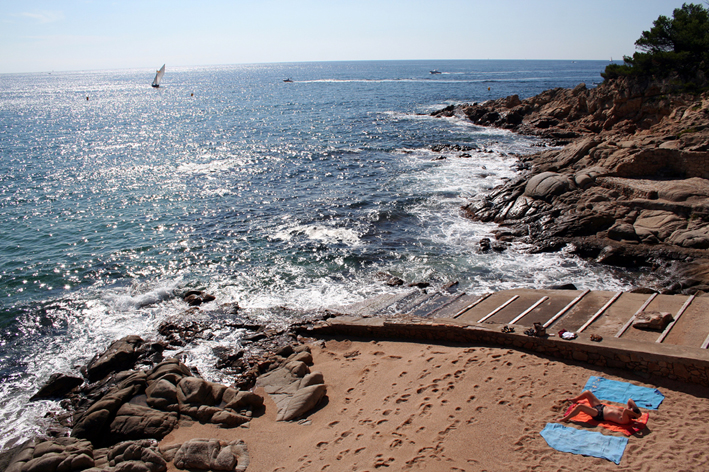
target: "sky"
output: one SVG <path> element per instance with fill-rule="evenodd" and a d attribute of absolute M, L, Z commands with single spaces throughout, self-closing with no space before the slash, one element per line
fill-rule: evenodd
<path fill-rule="evenodd" d="M 671 16 L 674 9 L 682 5 L 682 0 L 323 0 L 24 0 L 0 0 L 0 73 L 148 68 L 156 68 L 167 62 L 171 67 L 255 63 L 365 60 L 478 59 L 518 59 L 617 60 L 635 51 L 634 43 L 659 15 Z"/>

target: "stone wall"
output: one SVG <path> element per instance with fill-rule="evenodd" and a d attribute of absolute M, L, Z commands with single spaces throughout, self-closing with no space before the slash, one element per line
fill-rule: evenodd
<path fill-rule="evenodd" d="M 638 373 L 664 377 L 709 387 L 709 351 L 678 346 L 636 342 L 613 338 L 597 342 L 579 338 L 569 341 L 554 337 L 544 338 L 530 337 L 520 333 L 504 333 L 500 331 L 501 325 L 458 325 L 425 321 L 419 322 L 403 322 L 372 319 L 353 319 L 341 321 L 336 318 L 311 327 L 300 329 L 299 334 L 311 336 L 346 336 L 370 339 L 395 339 L 402 340 L 483 344 L 511 348 L 521 349 L 559 358 L 583 362 L 596 366 L 623 369 Z"/>

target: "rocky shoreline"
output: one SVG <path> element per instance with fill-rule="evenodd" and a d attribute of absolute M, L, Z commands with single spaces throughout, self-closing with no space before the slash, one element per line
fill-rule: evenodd
<path fill-rule="evenodd" d="M 300 419 L 319 404 L 327 392 L 322 373 L 309 369 L 314 363 L 309 349 L 295 333 L 296 326 L 281 331 L 252 323 L 240 323 L 230 327 L 251 331 L 242 341 L 243 349 L 220 352 L 217 367 L 234 379 L 231 387 L 203 379 L 197 370 L 184 364 L 179 353 L 174 357 L 165 358 L 162 352 L 183 346 L 197 339 L 208 339 L 208 331 L 216 328 L 213 321 L 205 318 L 193 302 L 194 292 L 182 297 L 192 307 L 176 318 L 164 321 L 160 327 L 158 340 L 146 340 L 134 335 L 117 340 L 80 369 L 81 377 L 55 373 L 30 401 L 58 400 L 65 411 L 52 416 L 52 423 L 45 435 L 7 449 L 0 454 L 0 469 L 9 472 L 70 472 L 74 471 L 103 472 L 160 472 L 168 470 L 168 462 L 181 469 L 243 471 L 249 464 L 248 446 L 241 441 L 221 441 L 211 438 L 194 438 L 182 444 L 161 447 L 158 442 L 176 428 L 198 423 L 229 429 L 248 424 L 251 419 L 264 414 L 264 397 L 253 392 L 257 386 L 275 402 L 279 422 Z M 324 319 L 326 315 L 316 315 L 307 320 Z"/>
<path fill-rule="evenodd" d="M 431 114 L 437 117 L 461 116 L 480 126 L 492 126 L 546 139 L 554 147 L 529 156 L 520 157 L 522 175 L 487 194 L 476 196 L 463 207 L 465 214 L 475 220 L 498 223 L 496 238 L 500 241 L 522 241 L 534 245 L 532 251 L 547 252 L 570 248 L 572 253 L 603 263 L 624 267 L 647 266 L 664 269 L 665 278 L 656 289 L 666 293 L 693 293 L 709 291 L 709 93 L 698 96 L 675 93 L 671 83 L 641 83 L 623 78 L 589 89 L 582 83 L 573 89 L 554 89 L 524 100 L 513 96 L 483 103 L 450 106 Z"/>

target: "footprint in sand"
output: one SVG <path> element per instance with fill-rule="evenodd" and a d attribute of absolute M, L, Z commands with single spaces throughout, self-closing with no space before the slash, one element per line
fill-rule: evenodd
<path fill-rule="evenodd" d="M 410 396 L 410 394 L 404 394 L 396 400 L 396 402 L 397 404 L 405 402 L 407 402 Z"/>
<path fill-rule="evenodd" d="M 354 454 L 357 455 L 361 453 L 365 450 L 367 449 L 364 447 L 360 448 L 359 448 L 354 451 Z"/>
<path fill-rule="evenodd" d="M 395 449 L 402 446 L 403 442 L 401 439 L 395 439 L 390 443 L 389 448 L 394 449 Z"/>
<path fill-rule="evenodd" d="M 334 442 L 335 444 L 339 444 L 340 443 L 347 437 L 352 434 L 352 433 L 353 432 L 348 430 L 340 434 L 340 435 Z"/>
<path fill-rule="evenodd" d="M 376 468 L 388 467 L 395 462 L 395 459 L 392 457 L 385 459 L 380 455 L 378 455 L 375 459 L 373 466 Z"/>
<path fill-rule="evenodd" d="M 339 424 L 339 421 L 334 421 L 330 423 L 329 422 L 328 427 L 332 428 L 338 424 Z"/>
<path fill-rule="evenodd" d="M 321 449 L 321 448 L 325 448 L 329 443 L 325 441 L 322 441 L 316 444 L 316 448 Z"/>
<path fill-rule="evenodd" d="M 459 420 L 455 420 L 450 424 L 444 430 L 439 432 L 438 435 L 441 436 L 446 436 L 457 428 L 460 422 Z"/>
<path fill-rule="evenodd" d="M 412 414 L 408 419 L 405 420 L 402 424 L 398 426 L 395 430 L 396 431 L 403 429 L 410 425 L 413 421 L 414 417 Z"/>

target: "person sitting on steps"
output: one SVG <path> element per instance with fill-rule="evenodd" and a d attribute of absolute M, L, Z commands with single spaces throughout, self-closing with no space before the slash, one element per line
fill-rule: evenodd
<path fill-rule="evenodd" d="M 641 412 L 633 400 L 629 399 L 627 403 L 627 408 L 611 406 L 602 404 L 594 394 L 589 391 L 584 391 L 578 396 L 567 400 L 575 403 L 582 399 L 586 399 L 591 406 L 590 407 L 584 404 L 577 404 L 559 421 L 567 422 L 579 412 L 584 412 L 598 421 L 609 421 L 624 425 L 641 416 Z"/>

